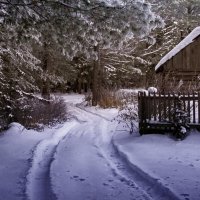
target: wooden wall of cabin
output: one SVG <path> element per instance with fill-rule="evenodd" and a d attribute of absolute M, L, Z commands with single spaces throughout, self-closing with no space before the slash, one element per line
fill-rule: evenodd
<path fill-rule="evenodd" d="M 195 39 L 195 41 L 183 49 L 177 54 L 169 60 L 163 65 L 163 71 L 158 74 L 162 74 L 159 78 L 162 77 L 162 81 L 160 81 L 160 85 L 159 87 L 166 91 L 177 90 L 187 90 L 200 90 L 200 35 L 199 37 Z M 181 86 L 180 87 L 182 81 L 183 85 Z"/>

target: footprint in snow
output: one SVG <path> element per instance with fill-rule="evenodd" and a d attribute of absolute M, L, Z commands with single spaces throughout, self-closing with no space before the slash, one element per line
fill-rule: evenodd
<path fill-rule="evenodd" d="M 131 182 L 130 181 L 128 185 L 132 188 L 136 188 L 135 184 Z"/>
<path fill-rule="evenodd" d="M 101 153 L 97 153 L 98 157 L 103 158 L 103 155 Z"/>
<path fill-rule="evenodd" d="M 79 178 L 79 176 L 75 175 L 71 177 L 70 178 L 70 179 L 74 180 L 78 180 L 76 179 Z"/>
<path fill-rule="evenodd" d="M 81 178 L 77 175 L 75 175 L 72 177 L 70 178 L 73 179 L 77 181 L 78 181 L 78 180 L 82 182 L 86 180 L 87 179 Z"/>
<path fill-rule="evenodd" d="M 122 182 L 125 182 L 125 179 L 124 178 L 120 178 L 121 183 Z"/>
<path fill-rule="evenodd" d="M 181 194 L 181 196 L 188 197 L 189 197 L 189 194 Z"/>

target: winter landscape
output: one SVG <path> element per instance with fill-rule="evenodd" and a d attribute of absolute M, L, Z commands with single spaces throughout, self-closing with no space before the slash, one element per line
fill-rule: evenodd
<path fill-rule="evenodd" d="M 200 195 L 200 55 L 200 0 L 0 0 L 0 200 L 200 200 Z"/>
<path fill-rule="evenodd" d="M 131 199 L 184 199 L 200 199 L 200 176 L 199 172 L 200 168 L 200 159 L 199 146 L 200 134 L 194 131 L 183 141 L 176 141 L 168 136 L 164 135 L 149 135 L 139 136 L 139 134 L 131 135 L 114 119 L 117 114 L 117 109 L 100 109 L 88 107 L 82 107 L 80 103 L 84 100 L 84 95 L 65 95 L 64 98 L 75 118 L 67 122 L 50 129 L 46 128 L 43 132 L 38 132 L 26 129 L 18 123 L 12 123 L 9 129 L 2 134 L 0 138 L 0 150 L 1 166 L 0 174 L 1 184 L 0 188 L 1 194 L 0 199 L 17 199 L 64 199 L 78 200 L 81 199 Z"/>

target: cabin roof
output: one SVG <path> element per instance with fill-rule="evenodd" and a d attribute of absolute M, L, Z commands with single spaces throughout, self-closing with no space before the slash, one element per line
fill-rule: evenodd
<path fill-rule="evenodd" d="M 198 27 L 197 27 L 186 37 L 177 45 L 168 53 L 159 61 L 155 68 L 155 71 L 159 71 L 157 70 L 165 63 L 169 60 L 179 52 L 187 46 L 194 41 L 194 39 L 198 37 L 200 34 L 200 26 Z"/>

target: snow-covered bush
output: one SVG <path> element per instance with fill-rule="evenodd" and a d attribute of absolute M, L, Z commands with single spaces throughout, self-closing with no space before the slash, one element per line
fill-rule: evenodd
<path fill-rule="evenodd" d="M 187 112 L 183 110 L 182 102 L 180 96 L 177 96 L 176 100 L 175 101 L 175 107 L 173 109 L 173 122 L 172 122 L 174 126 L 174 130 L 173 135 L 178 139 L 184 139 L 187 135 L 188 130 L 189 128 L 188 123 L 189 119 L 188 114 Z"/>
<path fill-rule="evenodd" d="M 3 105 L 2 96 L 0 95 L 1 100 L 0 103 L 0 131 L 6 128 L 8 123 L 8 117 L 6 117 L 6 109 L 8 109 L 10 108 L 6 106 L 5 108 Z"/>
<path fill-rule="evenodd" d="M 118 115 L 117 120 L 124 125 L 125 128 L 128 128 L 129 133 L 132 134 L 137 130 L 138 126 L 138 109 L 137 94 L 135 93 L 124 93 L 123 96 L 123 103 L 120 108 L 119 110 L 119 114 Z"/>
<path fill-rule="evenodd" d="M 138 117 L 137 110 L 137 105 L 133 104 L 132 105 L 128 104 L 126 105 L 124 105 L 119 112 L 118 119 L 119 117 L 119 122 L 124 124 L 125 127 L 128 128 L 130 134 L 133 134 L 137 129 L 137 121 Z"/>
<path fill-rule="evenodd" d="M 25 128 L 41 129 L 45 126 L 52 126 L 58 123 L 61 123 L 67 120 L 69 116 L 67 113 L 67 110 L 66 105 L 63 99 L 61 98 L 55 98 L 48 102 L 43 101 L 40 99 L 35 98 L 29 99 L 31 98 L 23 98 L 18 101 L 18 105 L 14 111 L 15 115 L 14 116 L 14 121 L 18 122 L 24 126 L 25 126 Z"/>

